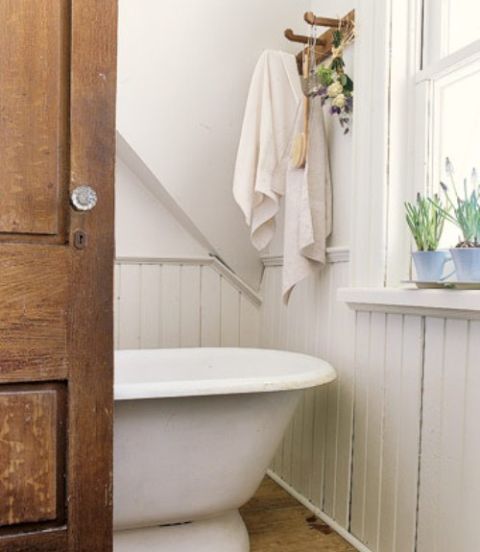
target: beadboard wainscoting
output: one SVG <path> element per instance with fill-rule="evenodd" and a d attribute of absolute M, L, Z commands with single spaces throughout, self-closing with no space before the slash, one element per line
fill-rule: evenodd
<path fill-rule="evenodd" d="M 330 361 L 338 371 L 338 382 L 325 388 L 306 393 L 272 466 L 273 477 L 362 551 L 383 552 L 442 552 L 480 550 L 477 514 L 480 508 L 480 444 L 478 425 L 480 397 L 480 310 L 461 308 L 468 299 L 472 305 L 480 302 L 480 294 L 469 292 L 445 296 L 442 307 L 436 294 L 412 295 L 396 290 L 389 292 L 389 297 L 374 301 L 364 293 L 340 293 L 340 302 L 336 298 L 336 289 L 348 277 L 348 262 L 331 265 L 314 280 L 305 282 L 295 291 L 288 309 L 278 299 L 282 268 L 268 267 L 264 283 L 265 299 L 261 324 L 263 345 L 317 354 Z M 354 310 L 346 310 L 346 300 Z"/>
<path fill-rule="evenodd" d="M 180 347 L 235 346 L 254 347 L 259 343 L 260 297 L 216 259 L 208 258 L 162 259 L 123 258 L 117 259 L 115 269 L 115 343 L 117 349 Z"/>
<path fill-rule="evenodd" d="M 344 527 L 348 527 L 350 508 L 350 485 L 354 387 L 355 383 L 353 366 L 354 315 L 346 305 L 336 300 L 336 289 L 347 284 L 349 276 L 348 250 L 339 248 L 329 252 L 329 265 L 315 277 L 307 279 L 296 287 L 292 294 L 288 308 L 283 303 L 281 297 L 281 285 L 282 273 L 281 258 L 267 259 L 263 285 L 264 304 L 262 309 L 261 332 L 261 343 L 263 347 L 284 349 L 316 355 L 329 361 L 337 368 L 338 380 L 326 387 L 306 392 L 273 463 L 272 471 L 286 483 L 310 502 Z"/>

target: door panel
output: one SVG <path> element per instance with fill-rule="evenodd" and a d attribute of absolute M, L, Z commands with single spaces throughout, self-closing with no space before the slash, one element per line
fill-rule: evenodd
<path fill-rule="evenodd" d="M 68 323 L 68 303 L 70 295 L 69 256 L 68 248 L 47 246 L 0 244 L 0 383 L 47 380 L 66 378 L 68 374 L 68 352 L 67 345 Z"/>
<path fill-rule="evenodd" d="M 64 522 L 64 441 L 65 415 L 63 386 L 43 385 L 34 386 L 11 386 L 0 389 L 0 495 L 3 499 L 0 503 L 0 524 L 4 526 L 47 521 Z"/>
<path fill-rule="evenodd" d="M 61 552 L 68 550 L 67 533 L 65 529 L 55 529 L 49 531 L 12 536 L 12 535 L 3 537 L 0 542 L 0 550 L 3 552 Z M 100 552 L 101 549 L 96 549 Z"/>
<path fill-rule="evenodd" d="M 116 64 L 116 0 L 0 0 L 0 205 L 0 552 L 110 552 L 112 543 L 113 291 L 114 228 L 113 224 Z M 93 186 L 99 199 L 95 209 L 80 213 L 71 208 L 69 195 L 79 185 Z M 81 231 L 81 243 L 74 238 Z"/>
<path fill-rule="evenodd" d="M 0 166 L 2 170 L 2 184 L 0 194 L 0 233 L 42 234 L 51 235 L 63 234 L 66 208 L 64 199 L 68 186 L 68 121 L 70 13 L 68 0 L 1 0 L 0 5 Z"/>

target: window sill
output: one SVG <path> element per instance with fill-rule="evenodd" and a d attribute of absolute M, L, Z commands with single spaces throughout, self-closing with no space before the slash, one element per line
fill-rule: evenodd
<path fill-rule="evenodd" d="M 405 288 L 343 288 L 338 290 L 337 298 L 346 303 L 354 310 L 367 311 L 378 311 L 390 313 L 415 314 L 424 316 L 451 317 L 467 319 L 480 319 L 480 291 L 435 289 L 430 290 Z"/>

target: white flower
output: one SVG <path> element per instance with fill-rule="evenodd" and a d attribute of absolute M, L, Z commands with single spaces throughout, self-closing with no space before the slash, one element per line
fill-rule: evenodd
<path fill-rule="evenodd" d="M 341 109 L 344 107 L 345 107 L 346 102 L 346 98 L 344 94 L 338 94 L 332 101 L 332 105 Z"/>
<path fill-rule="evenodd" d="M 328 95 L 330 98 L 334 98 L 343 92 L 343 87 L 341 83 L 337 81 L 336 81 L 329 86 L 327 90 Z"/>

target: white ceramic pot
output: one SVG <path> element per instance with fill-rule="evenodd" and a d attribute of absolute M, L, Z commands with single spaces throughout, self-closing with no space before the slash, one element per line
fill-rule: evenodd
<path fill-rule="evenodd" d="M 453 274 L 452 270 L 448 275 L 444 275 L 445 270 L 445 266 L 451 259 L 449 252 L 444 250 L 438 250 L 436 251 L 419 251 L 412 253 L 416 271 L 417 280 L 427 282 L 435 282 L 445 280 Z"/>
<path fill-rule="evenodd" d="M 455 266 L 457 278 L 457 281 L 462 282 L 476 282 L 480 281 L 480 247 L 475 248 L 455 248 L 450 250 Z"/>

